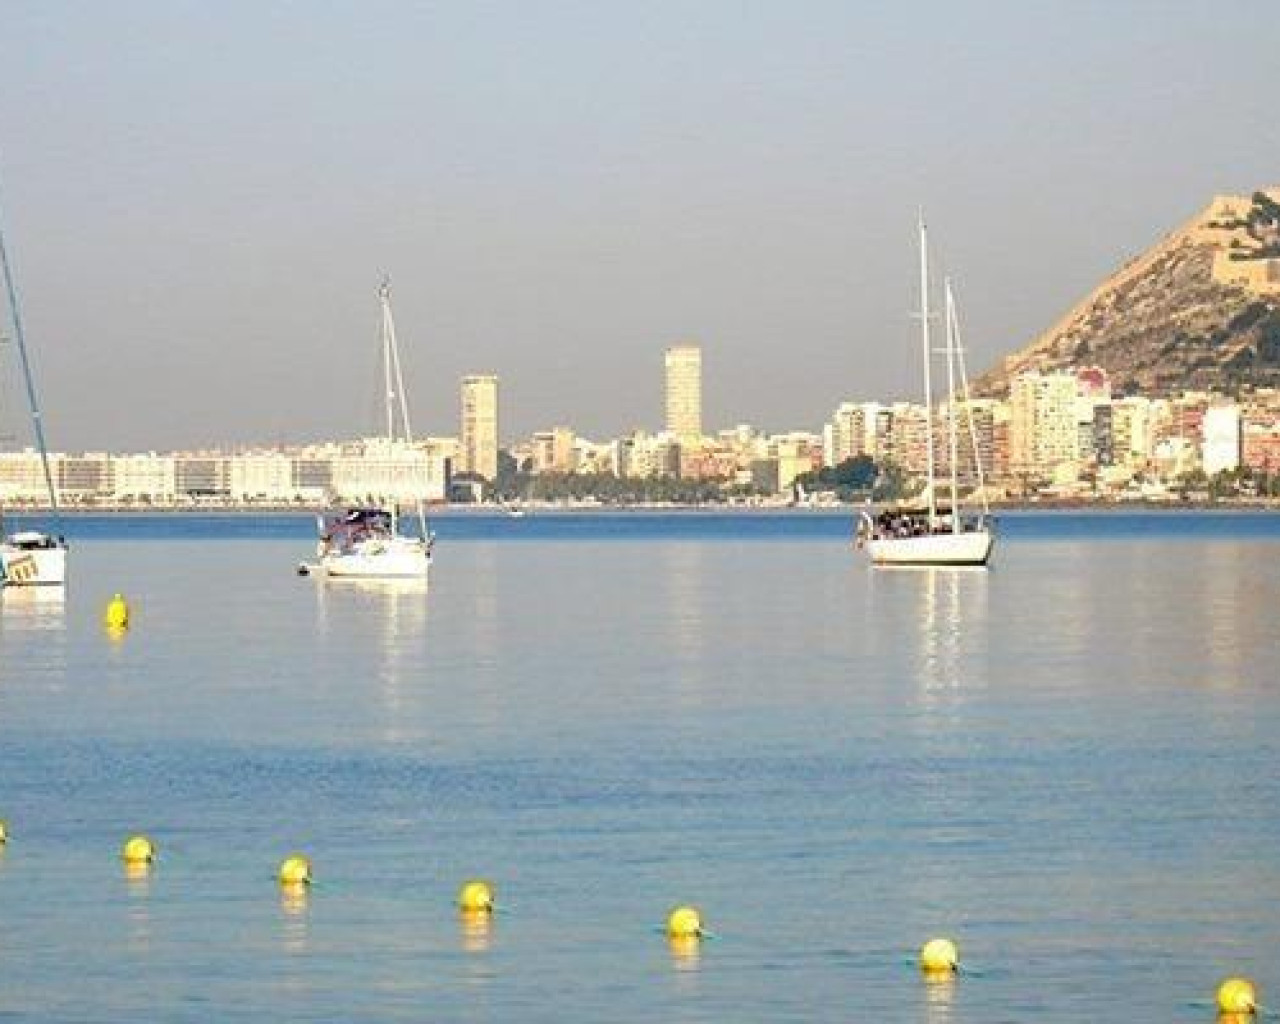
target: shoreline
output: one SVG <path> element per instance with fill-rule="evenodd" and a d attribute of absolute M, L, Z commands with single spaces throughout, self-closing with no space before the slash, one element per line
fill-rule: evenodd
<path fill-rule="evenodd" d="M 842 517 L 855 515 L 866 506 L 862 503 L 808 505 L 774 504 L 751 505 L 723 503 L 687 504 L 672 503 L 644 504 L 551 503 L 521 505 L 524 516 L 616 515 L 781 515 Z M 991 514 L 1048 512 L 1115 513 L 1134 511 L 1147 513 L 1205 511 L 1257 514 L 1280 511 L 1280 498 L 1257 499 L 1089 501 L 1073 500 L 1039 500 L 991 503 Z M 230 517 L 283 516 L 311 518 L 332 506 L 321 507 L 263 503 L 259 504 L 205 504 L 194 506 L 167 506 L 105 505 L 60 507 L 57 515 L 69 519 L 101 517 L 144 518 L 203 516 Z M 426 506 L 427 518 L 483 517 L 519 519 L 497 504 L 442 504 Z M 0 509 L 0 514 L 16 520 L 51 516 L 49 506 L 24 506 Z"/>

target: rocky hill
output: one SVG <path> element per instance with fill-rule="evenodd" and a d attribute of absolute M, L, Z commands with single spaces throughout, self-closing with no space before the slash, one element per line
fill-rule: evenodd
<path fill-rule="evenodd" d="M 977 391 L 989 395 L 1004 395 L 1011 377 L 1029 368 L 1045 370 L 1094 365 L 1106 369 L 1117 392 L 1163 395 L 1188 389 L 1209 389 L 1230 392 L 1280 385 L 1280 186 L 1245 196 L 1218 196 L 1204 211 L 1106 280 L 1031 344 L 1011 355 L 977 381 Z"/>

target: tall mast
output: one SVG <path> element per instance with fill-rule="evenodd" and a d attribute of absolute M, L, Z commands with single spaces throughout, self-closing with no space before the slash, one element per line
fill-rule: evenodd
<path fill-rule="evenodd" d="M 393 324 L 391 317 L 389 297 L 389 279 L 384 278 L 379 288 L 379 296 L 381 312 L 380 332 L 382 345 L 384 380 L 384 394 L 386 425 L 386 438 L 390 443 L 394 438 L 394 411 L 396 395 L 393 378 L 393 358 L 392 354 Z"/>
<path fill-rule="evenodd" d="M 380 331 L 382 347 L 383 375 L 386 424 L 387 457 L 390 457 L 391 445 L 394 439 L 394 425 L 395 389 L 393 381 L 393 359 L 392 355 L 393 325 L 391 318 L 389 294 L 389 279 L 384 277 L 379 289 L 380 313 Z M 397 532 L 398 514 L 398 504 L 393 496 L 388 495 L 390 509 L 391 531 L 393 535 Z"/>
<path fill-rule="evenodd" d="M 55 533 L 62 533 L 57 497 L 44 431 L 42 415 L 36 393 L 32 370 L 27 350 L 16 285 L 4 238 L 2 218 L 0 221 L 0 259 L 15 337 L 20 358 L 29 408 L 33 423 L 33 431 L 39 452 L 53 519 Z"/>
<path fill-rule="evenodd" d="M 384 374 L 387 396 L 387 434 L 389 442 L 395 440 L 395 410 L 397 397 L 404 441 L 412 448 L 413 436 L 393 314 L 391 310 L 389 280 L 385 278 L 379 291 L 382 313 L 382 330 L 384 353 Z M 422 538 L 427 538 L 426 519 L 420 494 L 417 501 L 417 515 Z M 396 503 L 392 502 L 393 531 L 398 520 Z"/>
<path fill-rule="evenodd" d="M 989 515 L 990 511 L 986 492 L 984 470 L 972 405 L 963 344 L 961 338 L 957 309 L 952 301 L 949 314 L 957 361 L 959 369 L 969 435 L 975 466 L 977 488 L 980 496 L 984 519 Z"/>
<path fill-rule="evenodd" d="M 927 231 L 922 208 L 919 213 L 921 306 L 920 310 L 924 380 L 924 400 L 926 411 L 926 452 L 928 511 L 928 522 L 931 529 L 936 518 L 936 498 L 934 492 L 934 481 L 935 473 L 933 441 L 931 364 L 932 355 L 930 329 L 928 248 Z"/>
<path fill-rule="evenodd" d="M 945 328 L 948 399 L 947 404 L 948 414 L 947 418 L 950 472 L 951 524 L 953 533 L 959 532 L 958 480 L 958 441 L 955 402 L 956 397 L 955 378 L 956 344 L 954 333 L 954 302 L 950 277 L 944 277 L 945 308 Z"/>

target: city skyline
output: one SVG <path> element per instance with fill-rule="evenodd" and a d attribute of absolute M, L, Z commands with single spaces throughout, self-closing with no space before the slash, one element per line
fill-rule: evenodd
<path fill-rule="evenodd" d="M 687 501 L 800 500 L 802 474 L 814 494 L 832 496 L 856 478 L 883 482 L 903 495 L 924 484 L 931 463 L 948 473 L 954 456 L 959 486 L 1006 499 L 1038 494 L 1088 500 L 1169 498 L 1198 489 L 1237 496 L 1280 495 L 1280 389 L 1259 390 L 1247 400 L 1205 391 L 1186 391 L 1175 397 L 1113 395 L 1109 376 L 1095 365 L 1068 370 L 1026 371 L 1016 377 L 1008 399 L 973 398 L 957 406 L 973 445 L 950 451 L 937 424 L 945 410 L 909 403 L 842 401 L 819 433 L 797 431 L 768 435 L 743 426 L 709 435 L 639 432 L 605 441 L 586 439 L 561 425 L 507 446 L 512 473 L 499 474 L 496 455 L 482 468 L 476 455 L 491 452 L 497 381 L 489 375 L 466 378 L 462 438 L 368 439 L 273 448 L 167 453 L 52 452 L 50 467 L 62 503 L 69 506 L 170 507 L 253 504 L 315 505 L 333 501 L 582 499 Z M 31 449 L 0 453 L 0 502 L 31 507 L 47 499 L 42 455 Z M 478 488 L 466 474 L 480 475 L 488 482 Z"/>
<path fill-rule="evenodd" d="M 704 397 L 706 421 L 794 424 L 852 392 L 914 398 L 912 221 L 923 204 L 964 304 L 975 372 L 1031 339 L 1093 285 L 1217 193 L 1273 184 L 1280 148 L 1263 97 L 1274 92 L 1276 27 L 1266 4 L 1242 2 L 1222 11 L 1176 3 L 1154 18 L 1141 6 L 918 5 L 882 10 L 819 0 L 797 10 L 715 0 L 699 5 L 419 5 L 260 10 L 256 5 L 21 5 L 7 13 L 0 76 L 0 186 L 53 446 L 172 446 L 354 434 L 369 429 L 375 286 L 385 271 L 394 280 L 408 385 L 424 432 L 453 431 L 457 379 L 481 366 L 511 381 L 503 411 L 515 437 L 555 422 L 572 406 L 580 430 L 602 436 L 661 419 L 661 394 L 626 383 L 649 378 L 655 349 L 695 336 L 723 372 Z M 1050 39 L 1072 62 L 1045 61 Z M 1167 67 L 1196 67 L 1196 76 L 1168 76 Z"/>

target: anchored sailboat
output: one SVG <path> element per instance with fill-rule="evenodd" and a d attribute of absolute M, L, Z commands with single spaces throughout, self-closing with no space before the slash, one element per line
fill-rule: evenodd
<path fill-rule="evenodd" d="M 20 361 L 27 400 L 44 476 L 53 531 L 25 530 L 9 533 L 0 517 L 0 586 L 63 585 L 66 579 L 67 546 L 60 534 L 57 492 L 48 454 L 42 418 L 26 343 L 16 284 L 3 230 L 0 222 L 0 265 L 3 275 L 8 308 Z"/>
<path fill-rule="evenodd" d="M 932 347 L 927 230 L 922 215 L 919 222 L 921 311 L 925 416 L 926 484 L 923 507 L 884 509 L 875 514 L 870 508 L 861 512 L 855 541 L 877 565 L 921 565 L 983 566 L 989 561 L 995 539 L 986 498 L 980 450 L 970 404 L 967 372 L 959 339 L 959 323 L 950 279 L 945 279 L 945 345 L 941 353 L 945 355 L 947 372 L 946 435 L 949 465 L 949 506 L 938 505 L 933 422 L 932 368 L 935 352 Z M 964 513 L 959 502 L 959 463 L 960 441 L 956 396 L 957 374 L 962 393 L 981 509 L 980 513 Z"/>
<path fill-rule="evenodd" d="M 422 499 L 419 495 L 416 502 L 417 534 L 404 532 L 397 502 L 389 499 L 383 506 L 346 508 L 318 516 L 318 563 L 299 565 L 299 573 L 322 575 L 335 578 L 378 579 L 424 578 L 428 575 L 434 537 L 428 531 Z M 384 281 L 379 290 L 381 317 L 380 327 L 386 419 L 386 438 L 389 443 L 402 442 L 412 446 L 413 440 L 390 299 L 389 283 Z"/>

